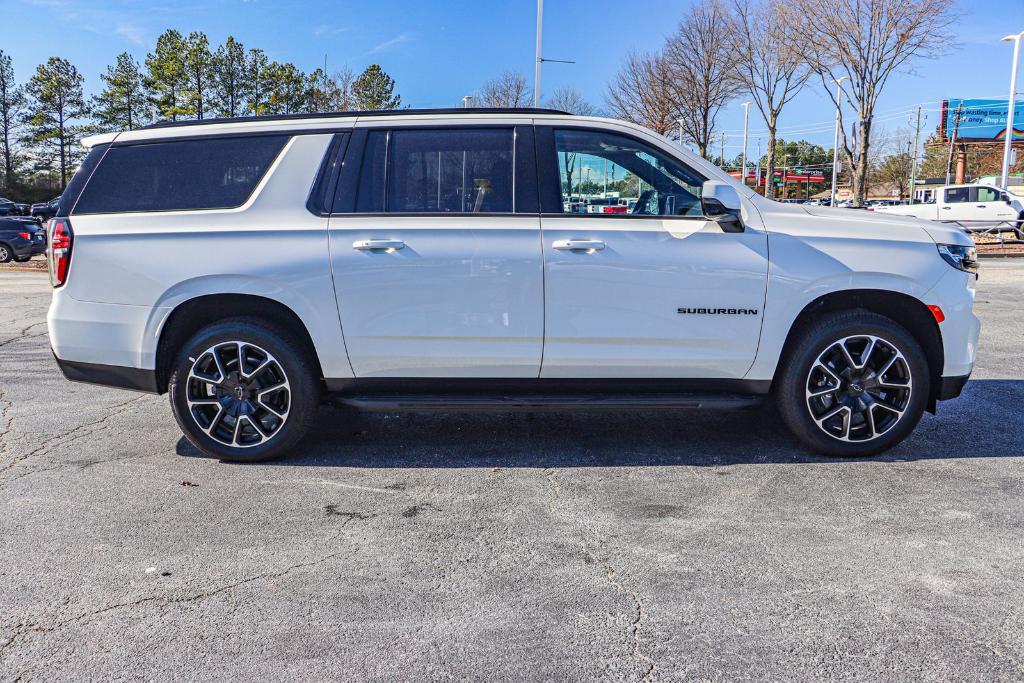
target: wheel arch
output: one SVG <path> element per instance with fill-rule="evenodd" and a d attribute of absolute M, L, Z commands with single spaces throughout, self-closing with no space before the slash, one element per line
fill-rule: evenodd
<path fill-rule="evenodd" d="M 778 362 L 779 367 L 789 355 L 803 331 L 813 323 L 817 316 L 832 312 L 862 309 L 887 317 L 907 329 L 921 347 L 927 360 L 931 384 L 927 410 L 934 412 L 940 388 L 944 359 L 944 353 L 942 337 L 938 324 L 926 304 L 911 295 L 888 290 L 866 289 L 850 289 L 830 292 L 820 296 L 806 305 L 796 317 L 787 335 Z"/>
<path fill-rule="evenodd" d="M 205 326 L 226 318 L 243 317 L 266 321 L 293 333 L 311 359 L 320 379 L 324 376 L 321 361 L 311 335 L 302 319 L 288 306 L 272 298 L 253 294 L 215 293 L 197 296 L 186 300 L 174 307 L 160 328 L 156 350 L 155 367 L 157 388 L 162 393 L 166 392 L 176 352 L 184 342 Z"/>

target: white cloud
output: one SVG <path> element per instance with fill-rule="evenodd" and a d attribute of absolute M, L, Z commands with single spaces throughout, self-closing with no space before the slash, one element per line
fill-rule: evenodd
<path fill-rule="evenodd" d="M 142 45 L 147 44 L 147 35 L 145 30 L 138 26 L 127 22 L 118 22 L 115 27 L 114 32 L 131 42 L 137 45 Z"/>
<path fill-rule="evenodd" d="M 369 50 L 368 54 L 377 54 L 388 50 L 401 44 L 409 42 L 415 38 L 415 32 L 405 32 L 390 39 L 378 44 Z"/>

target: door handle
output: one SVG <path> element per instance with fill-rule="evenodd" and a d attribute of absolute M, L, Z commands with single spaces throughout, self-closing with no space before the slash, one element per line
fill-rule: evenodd
<path fill-rule="evenodd" d="M 574 251 L 578 250 L 591 252 L 603 250 L 606 246 L 605 242 L 598 240 L 559 240 L 552 243 L 553 248 L 557 250 L 567 250 Z"/>
<path fill-rule="evenodd" d="M 986 205 L 982 204 L 978 204 L 980 205 L 976 205 L 976 208 L 986 208 Z"/>
<path fill-rule="evenodd" d="M 368 240 L 360 240 L 353 242 L 353 248 L 357 250 L 364 251 L 386 250 L 391 251 L 404 248 L 405 244 L 403 240 L 370 239 Z"/>
<path fill-rule="evenodd" d="M 949 210 L 952 208 L 948 206 L 942 206 L 944 207 L 940 207 L 944 210 Z"/>

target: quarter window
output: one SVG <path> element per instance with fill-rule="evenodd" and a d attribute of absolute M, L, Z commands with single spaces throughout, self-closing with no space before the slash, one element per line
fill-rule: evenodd
<path fill-rule="evenodd" d="M 424 129 L 416 130 L 371 131 L 368 135 L 357 194 L 356 211 L 363 212 L 424 213 L 511 213 L 513 209 L 513 156 L 514 137 L 512 129 Z"/>
<path fill-rule="evenodd" d="M 703 216 L 700 197 L 704 179 L 694 171 L 652 147 L 628 137 L 600 131 L 567 129 L 554 132 L 561 188 L 562 211 L 566 213 L 655 216 Z"/>
<path fill-rule="evenodd" d="M 287 141 L 289 136 L 267 136 L 208 138 L 111 147 L 87 183 L 74 209 L 75 213 L 111 213 L 234 208 L 245 202 Z"/>

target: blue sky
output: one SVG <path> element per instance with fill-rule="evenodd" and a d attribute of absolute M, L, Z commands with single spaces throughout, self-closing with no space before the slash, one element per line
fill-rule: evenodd
<path fill-rule="evenodd" d="M 346 0 L 213 0 L 0 0 L 4 27 L 26 27 L 26 31 L 5 30 L 0 46 L 13 57 L 18 78 L 24 81 L 37 64 L 55 54 L 69 58 L 85 74 L 89 90 L 99 89 L 99 76 L 121 51 L 128 51 L 142 61 L 162 29 L 203 30 L 215 46 L 231 33 L 248 47 L 262 47 L 274 59 L 293 62 L 308 71 L 322 65 L 325 55 L 330 69 L 347 64 L 357 71 L 376 61 L 397 80 L 404 103 L 419 107 L 452 106 L 489 78 L 507 69 L 521 70 L 532 81 L 535 21 L 535 0 L 487 2 L 476 0 L 379 0 L 355 2 Z M 576 65 L 545 64 L 544 93 L 562 85 L 574 85 L 595 103 L 602 104 L 607 83 L 628 51 L 656 49 L 690 6 L 689 0 L 545 0 L 545 57 L 576 60 Z M 959 48 L 936 60 L 916 62 L 913 73 L 902 73 L 889 82 L 879 107 L 879 124 L 888 131 L 903 126 L 918 102 L 935 111 L 943 98 L 1005 98 L 1008 91 L 1011 48 L 998 40 L 1008 33 L 1024 30 L 1024 0 L 966 0 L 960 3 L 967 16 L 959 24 Z M 833 111 L 819 84 L 814 82 L 783 112 L 781 124 L 783 137 L 808 139 L 830 148 Z M 718 124 L 727 134 L 726 155 L 739 154 L 742 125 L 742 108 L 737 102 L 724 112 Z M 751 155 L 763 125 L 751 107 Z M 938 123 L 939 112 L 930 111 L 926 125 L 931 129 Z"/>

